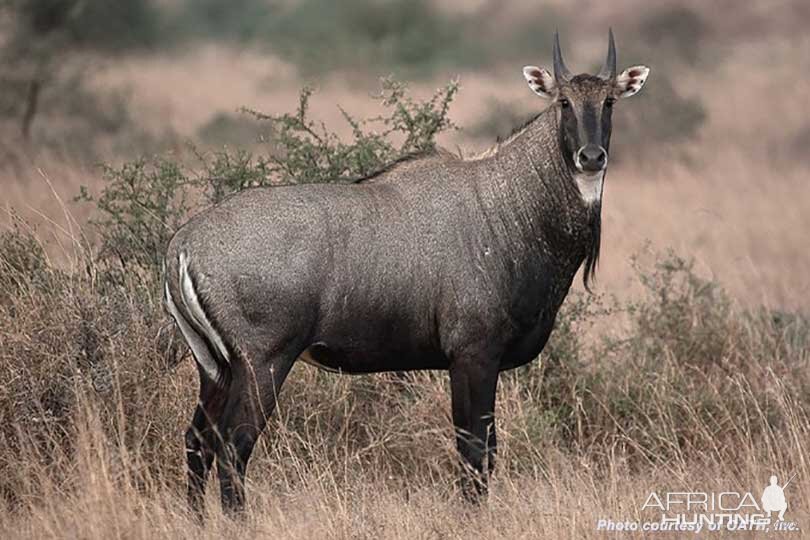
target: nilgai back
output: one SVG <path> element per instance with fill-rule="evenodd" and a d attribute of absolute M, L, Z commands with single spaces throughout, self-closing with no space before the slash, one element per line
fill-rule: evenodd
<path fill-rule="evenodd" d="M 473 498 L 484 491 L 494 464 L 496 444 L 494 409 L 498 373 L 536 359 L 549 337 L 558 310 L 579 267 L 584 265 L 586 287 L 594 274 L 600 246 L 600 209 L 611 131 L 611 113 L 615 101 L 639 92 L 650 70 L 640 65 L 618 74 L 612 31 L 605 64 L 599 75 L 571 75 L 563 62 L 557 35 L 554 41 L 554 73 L 530 65 L 522 71 L 532 90 L 552 105 L 488 153 L 473 159 L 462 159 L 444 152 L 409 157 L 357 183 L 289 186 L 247 189 L 188 221 L 171 240 L 166 258 L 165 303 L 192 350 L 200 371 L 200 399 L 186 437 L 190 503 L 199 511 L 207 473 L 217 458 L 223 506 L 233 510 L 244 505 L 244 471 L 255 443 L 275 405 L 282 384 L 297 359 L 339 374 L 433 369 L 449 371 L 458 449 L 465 464 L 464 493 Z"/>

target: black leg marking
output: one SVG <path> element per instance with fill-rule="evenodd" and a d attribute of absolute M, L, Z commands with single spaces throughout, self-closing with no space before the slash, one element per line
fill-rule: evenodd
<path fill-rule="evenodd" d="M 216 430 L 217 423 L 223 411 L 229 388 L 220 386 L 210 380 L 204 372 L 203 368 L 199 366 L 201 382 L 199 403 L 196 407 L 191 424 L 185 435 L 187 458 L 187 495 L 189 504 L 192 510 L 201 518 L 203 514 L 203 503 L 207 478 L 214 458 L 218 441 Z"/>
<path fill-rule="evenodd" d="M 489 367 L 487 362 L 455 362 L 450 371 L 450 375 L 453 419 L 456 431 L 457 446 L 462 462 L 461 484 L 463 493 L 467 499 L 476 502 L 487 493 L 487 479 L 494 466 L 496 447 L 496 439 L 494 419 L 494 410 L 498 373 L 497 369 Z M 487 472 L 484 471 L 484 462 L 487 458 Z"/>
<path fill-rule="evenodd" d="M 240 384 L 231 390 L 218 427 L 223 439 L 217 450 L 217 465 L 222 507 L 229 514 L 238 514 L 243 509 L 245 502 L 245 477 L 247 465 L 255 445 L 265 426 L 268 418 L 276 405 L 276 399 L 281 387 L 293 364 L 297 355 L 287 355 L 274 358 L 265 364 L 260 372 L 241 373 L 239 378 Z"/>

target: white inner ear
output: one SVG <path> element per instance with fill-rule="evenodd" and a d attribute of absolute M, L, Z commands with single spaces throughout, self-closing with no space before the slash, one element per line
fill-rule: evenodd
<path fill-rule="evenodd" d="M 639 92 L 645 83 L 650 71 L 648 67 L 641 65 L 626 68 L 616 79 L 616 87 L 619 98 L 627 98 Z"/>
<path fill-rule="evenodd" d="M 533 66 L 527 66 L 523 68 L 523 74 L 531 89 L 538 95 L 546 99 L 554 99 L 556 92 L 556 87 L 554 78 L 546 69 Z"/>

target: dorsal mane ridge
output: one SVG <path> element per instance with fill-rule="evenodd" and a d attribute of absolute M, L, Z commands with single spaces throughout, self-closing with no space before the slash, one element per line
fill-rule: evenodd
<path fill-rule="evenodd" d="M 370 182 L 391 171 L 401 166 L 418 161 L 441 157 L 453 158 L 458 159 L 459 156 L 447 150 L 440 147 L 436 147 L 425 150 L 418 150 L 407 153 L 381 167 L 368 175 L 351 180 L 350 183 L 356 184 Z"/>

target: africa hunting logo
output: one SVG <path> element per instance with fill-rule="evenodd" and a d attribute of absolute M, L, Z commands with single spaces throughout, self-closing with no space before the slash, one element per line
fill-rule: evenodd
<path fill-rule="evenodd" d="M 691 491 L 665 492 L 651 491 L 640 508 L 640 514 L 657 513 L 657 518 L 646 521 L 599 519 L 596 525 L 597 531 L 614 532 L 639 531 L 650 532 L 692 532 L 697 533 L 705 531 L 765 531 L 800 532 L 799 524 L 784 519 L 789 507 L 785 491 L 795 477 L 795 473 L 781 486 L 776 475 L 771 476 L 767 485 L 758 499 L 751 492 L 725 491 L 719 492 Z"/>

